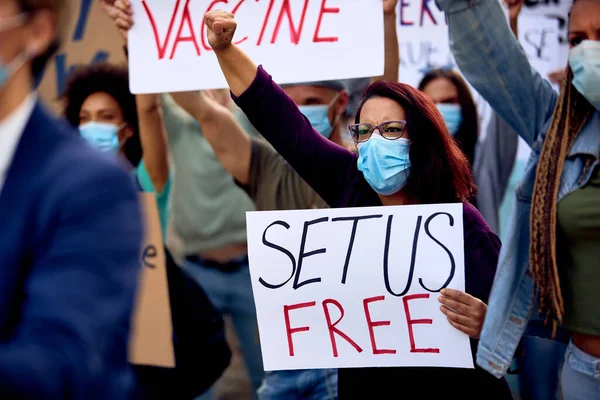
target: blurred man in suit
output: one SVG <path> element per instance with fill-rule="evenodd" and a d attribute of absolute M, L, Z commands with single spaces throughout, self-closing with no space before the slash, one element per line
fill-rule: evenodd
<path fill-rule="evenodd" d="M 49 114 L 37 99 L 33 86 L 58 44 L 60 27 L 67 25 L 61 16 L 66 0 L 0 0 L 0 399 L 127 399 L 134 384 L 127 363 L 127 345 L 138 270 L 142 230 L 136 193 L 132 180 L 116 159 L 101 154 L 82 141 L 79 136 Z"/>

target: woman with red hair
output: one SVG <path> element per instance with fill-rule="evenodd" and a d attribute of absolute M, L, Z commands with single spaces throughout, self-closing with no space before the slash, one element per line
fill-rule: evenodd
<path fill-rule="evenodd" d="M 441 309 L 452 326 L 470 336 L 472 351 L 475 352 L 497 263 L 500 241 L 469 201 L 476 193 L 468 161 L 449 133 L 442 117 L 434 104 L 426 95 L 407 85 L 380 81 L 371 85 L 364 94 L 357 111 L 355 123 L 349 128 L 358 149 L 358 155 L 329 141 L 316 131 L 294 103 L 261 67 L 257 67 L 232 41 L 236 26 L 233 15 L 223 11 L 210 11 L 205 17 L 210 42 L 237 103 L 257 129 L 323 199 L 332 207 L 348 207 L 448 203 L 463 203 L 466 293 L 444 288 L 440 297 Z M 510 392 L 504 380 L 497 380 L 482 369 L 420 368 L 356 368 L 339 370 L 339 399 L 379 397 L 376 390 L 388 391 L 402 387 L 402 381 L 411 386 L 424 378 L 436 384 L 427 387 L 423 394 L 427 399 L 442 396 L 461 398 L 511 399 Z"/>

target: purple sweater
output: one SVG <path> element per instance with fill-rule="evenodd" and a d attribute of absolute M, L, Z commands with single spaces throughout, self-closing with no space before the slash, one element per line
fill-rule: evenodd
<path fill-rule="evenodd" d="M 295 104 L 260 66 L 257 75 L 250 87 L 240 97 L 232 97 L 254 126 L 289 163 L 298 173 L 332 208 L 341 207 L 382 206 L 381 200 L 357 168 L 357 155 L 325 138 L 314 129 Z M 432 378 L 440 383 L 444 395 L 455 393 L 462 396 L 479 393 L 484 389 L 488 398 L 507 399 L 504 384 L 482 370 L 474 370 L 439 368 L 382 368 L 360 369 L 340 370 L 339 383 L 340 399 L 357 398 L 368 398 L 376 387 L 388 387 L 399 383 L 398 379 L 409 382 L 426 374 L 428 379 Z M 472 204 L 465 203 L 463 209 L 465 256 L 465 282 L 466 292 L 487 303 L 495 273 L 501 242 Z M 472 350 L 476 350 L 477 341 L 472 341 Z M 456 379 L 469 384 L 466 388 Z M 446 380 L 450 386 L 445 385 Z"/>

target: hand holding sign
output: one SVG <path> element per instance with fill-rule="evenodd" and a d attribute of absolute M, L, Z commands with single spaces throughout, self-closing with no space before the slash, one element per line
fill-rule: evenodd
<path fill-rule="evenodd" d="M 206 13 L 204 17 L 205 23 L 207 27 L 207 35 L 209 44 L 214 51 L 224 50 L 230 46 L 236 30 L 237 24 L 233 14 L 222 10 L 214 10 Z"/>
<path fill-rule="evenodd" d="M 483 325 L 487 309 L 487 305 L 480 300 L 464 292 L 452 289 L 443 289 L 441 292 L 442 296 L 439 297 L 439 301 L 443 304 L 441 308 L 442 313 L 447 317 L 448 321 L 453 327 L 475 339 L 479 338 Z"/>
<path fill-rule="evenodd" d="M 115 24 L 123 38 L 125 43 L 127 43 L 128 32 L 133 25 L 133 17 L 132 19 L 133 12 L 129 0 L 101 0 L 102 8 Z"/>

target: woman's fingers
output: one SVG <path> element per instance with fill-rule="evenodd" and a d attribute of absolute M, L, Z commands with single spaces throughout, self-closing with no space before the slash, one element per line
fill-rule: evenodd
<path fill-rule="evenodd" d="M 233 14 L 220 10 L 213 10 L 205 13 L 205 23 L 208 29 L 207 35 L 209 43 L 214 50 L 219 50 L 227 48 L 231 44 L 237 25 Z"/>
<path fill-rule="evenodd" d="M 118 17 L 115 21 L 115 23 L 117 27 L 119 30 L 128 31 L 130 30 L 133 24 L 134 23 L 130 20 L 120 17 Z"/>
<path fill-rule="evenodd" d="M 475 297 L 464 292 L 452 289 L 443 289 L 441 292 L 442 295 L 439 300 L 443 304 L 450 303 L 449 307 L 455 309 L 455 310 L 478 319 L 485 315 L 486 307 L 485 303 Z"/>
<path fill-rule="evenodd" d="M 441 306 L 440 309 L 448 319 L 463 325 L 467 326 L 471 326 L 473 322 L 472 323 L 472 319 L 468 316 L 463 314 L 458 313 L 455 311 L 445 306 Z"/>
<path fill-rule="evenodd" d="M 131 3 L 127 0 L 116 0 L 114 3 L 114 7 L 128 15 L 133 15 L 133 11 L 131 7 Z"/>
<path fill-rule="evenodd" d="M 486 314 L 487 306 L 480 300 L 466 293 L 452 289 L 443 289 L 439 301 L 442 303 L 441 310 L 451 323 L 451 325 L 474 338 L 478 338 L 480 334 Z M 457 327 L 459 324 L 461 328 Z"/>
<path fill-rule="evenodd" d="M 446 289 L 442 289 L 441 294 L 444 296 L 465 304 L 470 305 L 471 303 L 472 296 L 471 296 L 466 293 L 465 292 L 453 289 L 445 288 Z"/>
<path fill-rule="evenodd" d="M 478 338 L 478 334 L 474 328 L 458 323 L 450 319 L 447 319 L 451 326 L 452 326 L 456 329 L 464 333 L 470 337 L 473 338 Z"/>
<path fill-rule="evenodd" d="M 450 297 L 440 296 L 438 299 L 442 304 L 451 309 L 454 310 L 459 313 L 465 315 L 470 315 L 471 309 L 471 307 L 463 303 L 457 301 Z"/>

